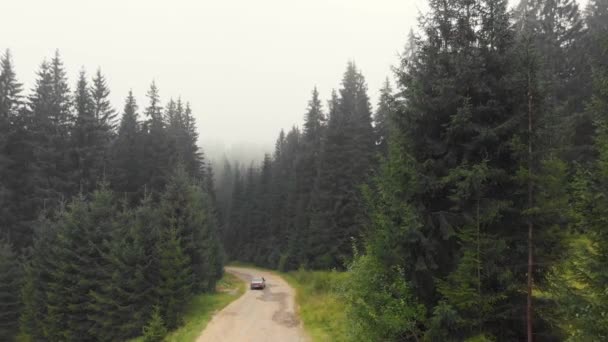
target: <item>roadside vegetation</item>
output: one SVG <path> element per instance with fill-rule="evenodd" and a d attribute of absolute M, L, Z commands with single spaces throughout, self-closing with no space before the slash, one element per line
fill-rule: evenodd
<path fill-rule="evenodd" d="M 190 342 L 195 341 L 209 322 L 215 313 L 221 310 L 229 304 L 240 297 L 245 291 L 246 287 L 244 282 L 232 274 L 225 273 L 218 283 L 215 293 L 205 293 L 195 296 L 186 307 L 183 319 L 183 323 L 180 327 L 173 331 L 168 333 L 165 338 L 159 341 L 174 342 Z M 144 336 L 132 340 L 129 342 L 147 342 Z"/>
<path fill-rule="evenodd" d="M 296 291 L 296 301 L 299 307 L 299 313 L 304 325 L 305 330 L 309 333 L 313 341 L 347 341 L 347 320 L 344 302 L 340 296 L 342 286 L 347 275 L 345 272 L 331 271 L 317 271 L 300 270 L 280 274 Z"/>

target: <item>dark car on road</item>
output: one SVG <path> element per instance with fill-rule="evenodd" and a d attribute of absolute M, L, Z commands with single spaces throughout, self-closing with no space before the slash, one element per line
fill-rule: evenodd
<path fill-rule="evenodd" d="M 258 289 L 265 289 L 266 284 L 265 283 L 265 279 L 262 277 L 253 277 L 250 283 L 250 288 L 251 290 Z"/>

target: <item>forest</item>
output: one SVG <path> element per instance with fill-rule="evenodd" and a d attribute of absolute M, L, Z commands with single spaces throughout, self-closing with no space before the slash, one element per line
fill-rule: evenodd
<path fill-rule="evenodd" d="M 41 63 L 32 91 L 27 97 L 15 74 L 9 50 L 1 58 L 0 91 L 0 207 L 2 212 L 0 219 L 0 341 L 119 341 L 138 336 L 147 331 L 150 336 L 179 325 L 184 306 L 194 294 L 215 289 L 215 283 L 223 273 L 223 252 L 215 209 L 211 171 L 197 145 L 198 134 L 189 103 L 170 99 L 162 108 L 157 87 L 153 82 L 147 94 L 148 104 L 141 113 L 132 92 L 127 95 L 120 119 L 108 100 L 110 93 L 104 75 L 98 70 L 90 79 L 83 69 L 72 91 L 59 53 Z"/>
<path fill-rule="evenodd" d="M 228 261 L 238 261 L 278 270 L 335 270 L 346 274 L 340 292 L 346 307 L 351 340 L 358 341 L 602 341 L 608 339 L 608 191 L 608 0 L 590 0 L 581 7 L 575 0 L 428 0 L 428 11 L 421 13 L 376 101 L 370 99 L 365 77 L 354 61 L 348 62 L 340 84 L 326 99 L 313 87 L 302 126 L 279 132 L 274 151 L 248 166 L 226 159 L 217 175 L 200 147 L 196 123 L 189 103 L 179 98 L 162 102 L 158 86 L 152 81 L 142 109 L 130 91 L 120 111 L 109 102 L 110 89 L 101 69 L 90 76 L 83 69 L 72 85 L 59 52 L 41 63 L 29 92 L 19 80 L 8 48 L 0 57 L 0 341 L 123 341 L 143 335 L 147 341 L 161 341 L 163 333 L 180 325 L 185 305 L 196 294 L 213 291 Z"/>
<path fill-rule="evenodd" d="M 523 0 L 511 9 L 507 0 L 429 0 L 429 11 L 420 16 L 418 29 L 412 31 L 394 69 L 394 86 L 387 80 L 374 111 L 363 74 L 352 61 L 348 64 L 339 88 L 331 93 L 326 104 L 314 88 L 301 126 L 279 133 L 274 153 L 265 155 L 259 165 L 239 165 L 226 161 L 218 181 L 217 200 L 224 227 L 223 238 L 227 257 L 281 270 L 307 269 L 348 271 L 349 277 L 343 289 L 354 341 L 602 341 L 608 339 L 608 267 L 608 231 L 605 227 L 608 208 L 608 0 L 591 0 L 582 10 L 574 0 Z"/>

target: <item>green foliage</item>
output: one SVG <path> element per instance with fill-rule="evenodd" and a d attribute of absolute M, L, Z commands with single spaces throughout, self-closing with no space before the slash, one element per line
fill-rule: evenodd
<path fill-rule="evenodd" d="M 346 308 L 344 299 L 342 295 L 345 284 L 345 280 L 348 276 L 347 272 L 329 271 L 309 271 L 302 269 L 280 274 L 296 291 L 296 299 L 299 309 L 299 314 L 306 330 L 314 341 L 335 341 L 337 342 L 348 341 L 348 329 Z"/>
<path fill-rule="evenodd" d="M 0 240 L 0 339 L 9 341 L 14 338 L 18 332 L 20 307 L 20 290 L 22 278 L 22 272 L 16 255 L 13 251 L 11 245 L 3 240 Z"/>
<path fill-rule="evenodd" d="M 180 324 L 183 311 L 186 303 L 191 297 L 193 275 L 189 257 L 182 249 L 181 242 L 177 229 L 171 228 L 166 231 L 158 245 L 159 265 L 159 284 L 156 290 L 157 300 L 168 328 L 172 329 L 176 327 Z"/>
<path fill-rule="evenodd" d="M 607 323 L 608 301 L 605 284 L 608 280 L 608 273 L 605 266 L 608 261 L 608 235 L 605 228 L 606 222 L 608 183 L 608 138 L 605 115 L 608 111 L 608 75 L 606 66 L 599 63 L 594 71 L 594 92 L 587 108 L 590 114 L 597 119 L 596 124 L 597 129 L 595 148 L 598 155 L 597 159 L 587 172 L 580 168 L 573 179 L 571 189 L 571 208 L 573 229 L 580 235 L 574 235 L 576 244 L 572 244 L 568 258 L 562 263 L 554 267 L 550 287 L 552 293 L 559 305 L 557 315 L 568 340 L 602 340 L 608 337 Z"/>
<path fill-rule="evenodd" d="M 311 204 L 311 214 L 309 252 L 309 266 L 316 268 L 344 267 L 352 255 L 351 239 L 360 235 L 362 228 L 361 212 L 363 207 L 359 186 L 366 182 L 373 168 L 372 164 L 374 156 L 374 133 L 371 123 L 371 112 L 365 79 L 352 61 L 347 67 L 338 96 L 334 94 L 330 102 L 327 128 L 319 164 L 319 174 L 315 187 L 316 191 Z"/>
<path fill-rule="evenodd" d="M 383 340 L 396 340 L 400 339 L 411 340 L 417 339 L 421 334 L 419 326 L 425 316 L 425 307 L 416 302 L 410 285 L 405 281 L 403 270 L 396 268 L 387 270 L 376 256 L 369 254 L 355 259 L 349 270 L 350 275 L 346 283 L 346 292 L 345 297 L 348 307 L 348 312 L 350 339 L 358 341 Z"/>
<path fill-rule="evenodd" d="M 124 339 L 138 335 L 150 315 L 152 304 L 156 298 L 154 290 L 158 283 L 157 275 L 158 261 L 156 247 L 160 239 L 158 216 L 148 196 L 139 207 L 132 211 L 125 209 L 116 214 L 115 225 L 109 240 L 107 253 L 103 256 L 108 265 L 106 270 L 108 279 L 95 291 L 91 293 L 95 300 L 95 313 L 90 316 L 102 332 L 103 338 L 109 340 Z"/>
<path fill-rule="evenodd" d="M 194 341 L 199 336 L 215 313 L 222 309 L 230 303 L 240 297 L 246 291 L 246 284 L 239 278 L 226 272 L 223 277 L 217 282 L 217 291 L 209 293 L 204 293 L 194 296 L 189 302 L 186 307 L 184 315 L 184 325 L 173 331 L 167 335 L 166 340 L 171 342 Z"/>
<path fill-rule="evenodd" d="M 128 198 L 131 203 L 137 198 L 138 192 L 142 190 L 141 187 L 144 183 L 140 177 L 143 149 L 143 145 L 141 128 L 138 122 L 138 106 L 131 90 L 126 98 L 122 117 L 119 125 L 116 139 L 110 147 L 111 161 L 112 168 L 109 174 L 111 185 L 115 192 Z"/>
<path fill-rule="evenodd" d="M 165 325 L 158 306 L 153 309 L 152 315 L 149 321 L 143 328 L 143 342 L 162 342 L 167 334 L 167 329 Z"/>
<path fill-rule="evenodd" d="M 183 251 L 188 258 L 192 268 L 193 276 L 190 286 L 195 291 L 212 291 L 215 287 L 215 282 L 221 277 L 223 264 L 217 224 L 215 220 L 214 211 L 208 194 L 203 192 L 200 185 L 195 185 L 190 179 L 184 168 L 180 164 L 170 179 L 166 189 L 161 198 L 160 206 L 162 214 L 161 224 L 165 227 L 173 227 L 178 235 Z"/>
<path fill-rule="evenodd" d="M 49 60 L 41 64 L 31 94 L 24 100 L 14 70 L 9 51 L 0 58 L 0 239 L 10 241 L 15 250 L 0 242 L 0 294 L 1 300 L 0 328 L 2 339 L 11 340 L 19 329 L 19 341 L 55 340 L 59 341 L 86 340 L 115 341 L 137 336 L 152 314 L 152 306 L 157 303 L 169 326 L 175 326 L 180 320 L 185 301 L 196 291 L 212 291 L 223 272 L 223 251 L 220 244 L 212 172 L 204 162 L 202 153 L 196 145 L 198 136 L 194 116 L 188 103 L 171 101 L 163 117 L 158 88 L 152 84 L 144 123 L 139 120 L 135 98 L 129 93 L 120 125 L 115 137 L 115 113 L 109 101 L 110 91 L 105 78 L 98 69 L 89 83 L 83 69 L 73 93 L 69 89 L 66 70 L 58 52 Z M 171 171 L 178 164 L 182 166 L 171 179 Z"/>

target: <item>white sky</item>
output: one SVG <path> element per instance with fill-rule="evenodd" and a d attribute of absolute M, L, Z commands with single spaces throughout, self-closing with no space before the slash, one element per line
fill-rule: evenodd
<path fill-rule="evenodd" d="M 354 60 L 365 75 L 375 105 L 378 90 L 405 43 L 410 27 L 415 26 L 418 11 L 425 8 L 425 0 L 230 0 L 206 1 L 184 0 L 159 1 L 147 0 L 0 0 L 0 49 L 11 48 L 19 80 L 25 84 L 28 91 L 32 87 L 36 72 L 43 58 L 52 56 L 55 49 L 60 49 L 73 89 L 79 69 L 84 66 L 90 76 L 99 66 L 108 79 L 114 106 L 121 111 L 128 89 L 133 89 L 141 109 L 146 105 L 145 93 L 152 79 L 158 83 L 163 101 L 179 96 L 190 101 L 196 116 L 202 141 L 220 141 L 228 145 L 239 142 L 273 143 L 280 129 L 301 124 L 311 89 L 317 84 L 323 99 L 328 99 L 331 89 L 338 86 L 348 60 Z"/>
<path fill-rule="evenodd" d="M 197 121 L 202 141 L 226 145 L 249 143 L 268 145 L 273 143 L 280 129 L 301 124 L 311 89 L 316 85 L 324 99 L 328 98 L 332 88 L 338 87 L 348 60 L 354 60 L 367 79 L 373 105 L 377 100 L 378 90 L 387 76 L 391 76 L 390 66 L 397 62 L 397 54 L 402 51 L 410 28 L 415 27 L 418 13 L 427 9 L 425 0 L 166 0 L 0 0 L 0 49 L 11 48 L 19 80 L 25 84 L 27 91 L 32 87 L 36 72 L 43 58 L 52 56 L 56 48 L 61 51 L 73 89 L 78 71 L 84 66 L 90 76 L 99 66 L 108 79 L 114 107 L 121 111 L 127 91 L 132 88 L 142 109 L 146 104 L 145 94 L 153 78 L 158 83 L 163 101 L 179 96 L 191 102 Z"/>

